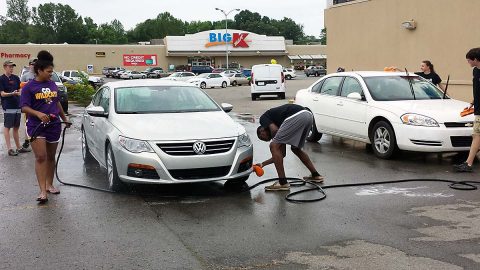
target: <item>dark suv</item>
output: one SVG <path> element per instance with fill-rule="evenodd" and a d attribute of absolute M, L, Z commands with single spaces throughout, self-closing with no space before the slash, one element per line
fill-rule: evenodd
<path fill-rule="evenodd" d="M 322 76 L 326 75 L 326 69 L 322 66 L 310 66 L 304 70 L 305 74 L 307 77 L 312 76 Z"/>
<path fill-rule="evenodd" d="M 208 73 L 212 73 L 213 69 L 211 66 L 192 66 L 191 71 L 192 73 L 199 74 Z"/>
<path fill-rule="evenodd" d="M 149 67 L 144 71 L 140 72 L 147 76 L 147 78 L 158 78 L 159 76 L 157 72 L 158 71 L 162 72 L 163 74 L 163 68 L 159 67 Z"/>

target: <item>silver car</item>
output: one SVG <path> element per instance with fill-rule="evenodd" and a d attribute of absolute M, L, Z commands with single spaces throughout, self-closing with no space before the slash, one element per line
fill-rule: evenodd
<path fill-rule="evenodd" d="M 91 103 L 85 110 L 82 120 L 82 152 L 85 163 L 95 159 L 103 166 L 107 168 L 107 178 L 111 189 L 116 190 L 121 187 L 122 182 L 164 184 L 227 180 L 236 181 L 246 181 L 252 171 L 253 147 L 244 127 L 235 121 L 226 113 L 232 110 L 232 105 L 224 103 L 220 106 L 216 103 L 202 90 L 188 83 L 163 80 L 148 79 L 139 81 L 121 81 L 107 83 L 98 90 Z"/>

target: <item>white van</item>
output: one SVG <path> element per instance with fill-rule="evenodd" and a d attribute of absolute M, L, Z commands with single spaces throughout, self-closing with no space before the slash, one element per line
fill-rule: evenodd
<path fill-rule="evenodd" d="M 286 90 L 285 85 L 285 77 L 283 71 L 283 66 L 276 64 L 261 64 L 259 65 L 255 65 L 252 67 L 251 82 L 251 97 L 253 101 L 262 95 L 277 95 L 280 99 L 285 99 L 285 94 Z"/>

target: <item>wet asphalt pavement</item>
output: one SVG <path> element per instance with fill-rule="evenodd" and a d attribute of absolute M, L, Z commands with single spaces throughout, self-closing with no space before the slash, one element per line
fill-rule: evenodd
<path fill-rule="evenodd" d="M 480 191 L 460 191 L 449 189 L 446 183 L 430 183 L 422 182 L 328 189 L 326 199 L 318 203 L 301 204 L 289 203 L 284 198 L 287 192 L 267 193 L 260 187 L 244 192 L 234 188 L 225 188 L 222 182 L 182 185 L 132 185 L 123 193 L 113 194 L 60 185 L 61 195 L 49 195 L 49 203 L 39 207 L 34 200 L 38 192 L 31 153 L 15 157 L 7 157 L 3 138 L 0 150 L 0 269 L 197 269 L 480 269 Z M 319 143 L 307 143 L 305 148 L 321 174 L 326 176 L 326 185 L 407 179 L 480 180 L 478 173 L 466 174 L 453 174 L 450 166 L 463 158 L 456 154 L 442 154 L 402 153 L 394 160 L 387 161 L 378 159 L 361 143 L 324 136 Z M 66 143 L 59 166 L 60 179 L 68 182 L 106 188 L 105 170 L 96 164 L 84 165 L 81 156 L 80 128 L 79 124 L 81 109 L 73 107 L 71 119 L 75 124 L 66 134 Z M 232 117 L 244 124 L 255 145 L 255 163 L 268 158 L 268 144 L 255 138 L 255 130 L 257 125 L 255 115 L 284 101 L 273 99 L 250 102 L 247 87 L 206 90 L 219 102 L 231 102 L 235 107 Z M 301 163 L 289 150 L 284 164 L 289 177 L 300 177 L 307 174 Z M 263 178 L 252 175 L 248 181 L 249 186 L 276 175 L 273 165 L 266 168 Z M 293 88 L 307 87 L 314 79 L 292 81 Z M 309 193 L 302 198 L 311 198 L 318 193 Z M 288 96 L 292 97 L 295 91 L 289 90 Z"/>

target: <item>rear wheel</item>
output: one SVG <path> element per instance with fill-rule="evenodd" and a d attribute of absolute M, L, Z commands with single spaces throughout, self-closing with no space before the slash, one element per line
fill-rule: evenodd
<path fill-rule="evenodd" d="M 114 155 L 110 144 L 108 144 L 107 149 L 106 158 L 107 176 L 109 187 L 112 191 L 117 191 L 121 190 L 122 186 L 122 182 L 119 178 L 116 166 Z"/>
<path fill-rule="evenodd" d="M 291 80 L 293 78 L 289 75 L 288 74 L 285 78 L 288 80 Z"/>
<path fill-rule="evenodd" d="M 233 86 L 237 86 L 237 84 L 238 86 L 237 81 L 234 81 L 230 84 Z"/>
<path fill-rule="evenodd" d="M 89 163 L 93 162 L 94 159 L 90 152 L 86 138 L 85 132 L 83 128 L 83 126 L 81 130 L 82 134 L 81 140 L 82 146 L 82 157 L 84 161 L 84 163 Z"/>
<path fill-rule="evenodd" d="M 259 97 L 255 94 L 251 94 L 251 98 L 253 102 L 254 101 Z"/>
<path fill-rule="evenodd" d="M 141 75 L 143 76 L 140 78 L 145 79 L 145 75 Z"/>
<path fill-rule="evenodd" d="M 222 83 L 221 87 L 224 88 L 228 87 L 227 86 L 227 82 L 225 81 L 223 82 Z"/>
<path fill-rule="evenodd" d="M 370 136 L 373 143 L 372 146 L 373 151 L 376 156 L 383 159 L 391 159 L 395 154 L 397 149 L 395 133 L 394 133 L 393 129 L 389 123 L 384 121 L 378 121 L 374 126 L 372 132 Z"/>
<path fill-rule="evenodd" d="M 205 89 L 206 87 L 206 83 L 204 82 L 203 81 L 200 85 L 201 90 L 202 89 Z"/>
<path fill-rule="evenodd" d="M 310 131 L 306 138 L 307 141 L 312 142 L 317 142 L 321 139 L 323 134 L 318 132 L 317 128 L 316 127 L 315 121 L 313 118 L 311 130 Z"/>

